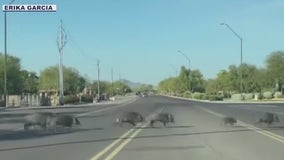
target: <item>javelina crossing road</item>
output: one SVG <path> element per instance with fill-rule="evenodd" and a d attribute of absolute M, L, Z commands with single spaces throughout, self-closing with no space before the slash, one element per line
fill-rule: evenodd
<path fill-rule="evenodd" d="M 267 125 L 270 125 L 274 122 L 280 122 L 279 118 L 278 117 L 275 113 L 267 112 L 266 112 L 264 116 L 265 117 L 260 118 L 256 123 L 256 124 L 260 124 L 263 123 Z"/>
<path fill-rule="evenodd" d="M 55 116 L 55 114 L 50 112 L 41 112 L 39 113 L 34 113 L 26 116 L 25 118 L 24 129 L 27 130 L 31 127 L 38 126 L 39 126 L 44 129 L 46 128 L 47 124 L 47 119 L 53 116 Z"/>
<path fill-rule="evenodd" d="M 115 120 L 115 126 L 117 126 L 119 124 L 121 126 L 124 124 L 122 123 L 127 123 L 133 125 L 131 126 L 136 126 L 136 123 L 141 122 L 145 121 L 144 120 L 144 117 L 139 113 L 138 112 L 134 112 L 130 111 L 131 112 L 123 112 L 117 116 L 117 118 Z"/>
<path fill-rule="evenodd" d="M 174 116 L 172 114 L 168 113 L 161 113 L 154 115 L 154 116 L 150 122 L 150 126 L 153 127 L 154 123 L 157 122 L 163 123 L 164 127 L 165 125 L 166 127 L 167 123 L 174 123 Z"/>
<path fill-rule="evenodd" d="M 47 123 L 48 127 L 55 127 L 59 126 L 64 127 L 72 127 L 73 124 L 79 125 L 81 124 L 79 120 L 77 118 L 70 115 L 58 115 L 56 116 L 52 116 L 47 119 Z"/>
<path fill-rule="evenodd" d="M 225 125 L 230 124 L 231 126 L 235 124 L 236 122 L 237 124 L 237 122 L 236 118 L 232 117 L 225 117 L 222 119 L 222 123 Z"/>

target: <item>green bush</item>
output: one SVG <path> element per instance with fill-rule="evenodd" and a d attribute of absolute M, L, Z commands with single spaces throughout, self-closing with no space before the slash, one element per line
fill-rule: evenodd
<path fill-rule="evenodd" d="M 263 93 L 263 97 L 266 99 L 272 99 L 272 92 L 268 91 L 267 91 Z"/>
<path fill-rule="evenodd" d="M 190 92 L 185 92 L 184 94 L 183 92 L 183 97 L 186 98 L 192 98 L 192 96 Z"/>
<path fill-rule="evenodd" d="M 0 100 L 0 107 L 5 107 L 5 101 L 4 100 Z"/>
<path fill-rule="evenodd" d="M 284 98 L 284 95 L 283 94 L 277 97 L 278 98 Z"/>
<path fill-rule="evenodd" d="M 202 100 L 207 99 L 206 94 L 204 93 L 195 92 L 193 95 L 193 98 L 196 99 Z"/>
<path fill-rule="evenodd" d="M 222 101 L 223 99 L 223 97 L 222 96 L 214 95 L 209 95 L 209 100 L 212 101 Z"/>
<path fill-rule="evenodd" d="M 274 94 L 274 98 L 280 98 L 282 96 L 282 92 L 275 92 Z"/>
<path fill-rule="evenodd" d="M 65 96 L 64 95 L 63 101 L 64 99 L 64 104 L 75 104 L 79 102 L 79 98 L 75 96 L 69 95 Z"/>
<path fill-rule="evenodd" d="M 194 92 L 192 96 L 192 98 L 197 99 L 199 99 L 201 93 L 197 92 Z"/>
<path fill-rule="evenodd" d="M 254 94 L 250 93 L 246 94 L 244 96 L 246 100 L 251 99 L 255 98 L 254 97 Z"/>
<path fill-rule="evenodd" d="M 241 100 L 241 94 L 233 94 L 231 97 L 232 100 Z"/>
<path fill-rule="evenodd" d="M 203 100 L 209 100 L 209 95 L 208 94 L 204 94 Z"/>
<path fill-rule="evenodd" d="M 82 95 L 81 98 L 81 102 L 92 103 L 93 101 L 93 96 L 89 95 Z"/>

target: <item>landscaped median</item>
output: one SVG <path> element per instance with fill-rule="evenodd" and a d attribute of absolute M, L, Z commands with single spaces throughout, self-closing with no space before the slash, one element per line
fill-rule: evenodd
<path fill-rule="evenodd" d="M 2 109 L 11 110 L 18 110 L 35 109 L 52 109 L 69 108 L 87 107 L 97 106 L 100 105 L 104 105 L 121 104 L 126 103 L 131 101 L 135 101 L 137 98 L 137 96 L 116 96 L 115 100 L 110 100 L 97 102 L 93 102 L 81 104 L 66 104 L 62 106 L 41 106 L 23 107 L 10 107 L 6 108 L 2 107 Z"/>
<path fill-rule="evenodd" d="M 230 103 L 235 104 L 233 103 L 237 104 L 242 103 L 261 104 L 265 104 L 278 103 L 282 103 L 280 104 L 284 103 L 284 98 L 271 99 L 267 100 L 269 99 L 263 100 L 238 100 L 238 101 L 230 99 L 225 99 L 221 101 L 214 101 L 198 99 L 188 98 L 181 97 L 177 96 L 162 94 L 159 95 L 164 96 L 174 98 L 185 100 L 200 102 L 211 103 Z"/>

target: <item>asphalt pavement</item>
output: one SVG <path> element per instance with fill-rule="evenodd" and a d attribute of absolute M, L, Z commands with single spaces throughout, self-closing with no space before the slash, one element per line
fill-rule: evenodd
<path fill-rule="evenodd" d="M 72 108 L 56 110 L 58 114 L 71 114 L 79 117 L 81 124 L 80 126 L 75 126 L 71 129 L 60 129 L 55 132 L 40 130 L 25 131 L 21 128 L 23 124 L 22 119 L 24 115 L 36 111 L 32 110 L 10 111 L 0 115 L 0 153 L 1 159 L 10 160 L 15 160 L 19 159 L 24 160 L 28 159 L 55 160 L 53 159 L 72 160 L 144 160 L 158 159 L 169 160 L 175 159 L 218 160 L 266 160 L 270 159 L 277 160 L 284 160 L 284 107 L 280 104 L 216 104 L 203 102 L 184 100 L 160 96 L 150 96 L 137 98 L 118 104 L 111 104 L 103 106 L 76 108 Z M 139 112 L 146 117 L 146 121 L 134 128 L 129 125 L 125 125 L 122 127 L 115 127 L 113 123 L 117 113 L 124 110 L 127 111 L 135 111 Z M 175 117 L 175 123 L 169 125 L 165 127 L 158 123 L 153 127 L 149 127 L 148 122 L 154 114 L 161 112 L 171 112 Z M 258 126 L 254 125 L 255 120 L 262 116 L 267 111 L 271 111 L 277 113 L 281 122 L 266 126 Z M 233 116 L 238 119 L 238 123 L 234 126 L 225 126 L 220 123 L 223 116 Z M 19 127 L 17 131 L 11 129 Z"/>

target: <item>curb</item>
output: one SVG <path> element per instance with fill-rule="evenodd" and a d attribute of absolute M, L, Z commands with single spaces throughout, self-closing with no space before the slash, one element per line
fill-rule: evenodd
<path fill-rule="evenodd" d="M 207 103 L 218 104 L 284 104 L 284 101 L 276 101 L 260 102 L 255 102 L 241 101 L 237 102 L 223 101 L 217 101 L 201 100 L 193 99 L 180 97 L 174 96 L 164 95 L 160 95 L 163 96 L 173 98 L 185 100 L 199 102 Z"/>
<path fill-rule="evenodd" d="M 49 109 L 58 109 L 75 108 L 90 107 L 97 106 L 108 105 L 112 105 L 121 104 L 126 102 L 130 100 L 124 100 L 128 98 L 129 97 L 125 97 L 114 101 L 106 101 L 102 103 L 89 103 L 76 105 L 72 105 L 56 106 L 41 106 L 25 107 L 16 107 L 6 108 L 4 107 L 0 108 L 0 112 L 2 110 L 6 111 L 10 111 L 25 110 L 32 110 Z"/>

